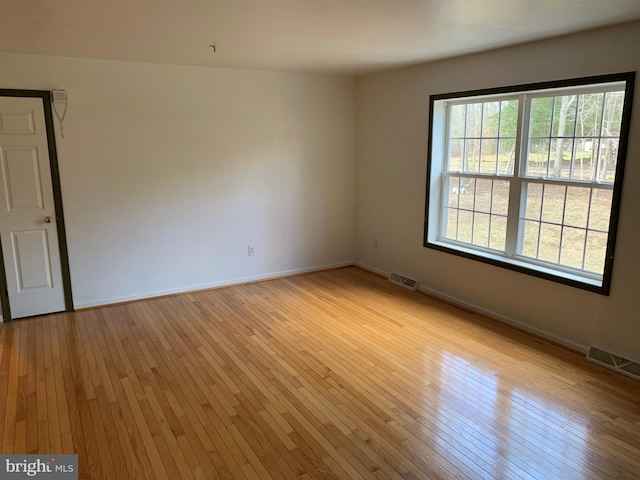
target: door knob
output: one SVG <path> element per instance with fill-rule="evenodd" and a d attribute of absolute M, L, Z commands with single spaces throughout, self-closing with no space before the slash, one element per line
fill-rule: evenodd
<path fill-rule="evenodd" d="M 43 220 L 44 220 L 44 222 L 49 224 L 53 222 L 53 218 L 50 216 L 45 216 Z"/>

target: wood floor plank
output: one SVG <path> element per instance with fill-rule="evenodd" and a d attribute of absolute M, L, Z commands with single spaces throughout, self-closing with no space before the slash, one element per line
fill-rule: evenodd
<path fill-rule="evenodd" d="M 7 388 L 5 404 L 2 452 L 10 454 L 14 453 L 14 447 L 16 427 L 16 416 L 18 393 L 18 380 L 19 366 L 18 362 L 20 349 L 19 349 L 21 332 L 19 329 L 12 338 L 15 342 L 15 347 L 8 349 L 10 353 L 7 364 L 8 374 L 6 379 L 7 383 Z"/>
<path fill-rule="evenodd" d="M 0 443 L 3 453 L 78 453 L 80 479 L 344 479 L 520 479 L 640 479 L 640 383 L 589 364 L 581 356 L 501 324 L 418 293 L 408 292 L 358 268 L 345 268 L 294 277 L 16 321 L 0 325 Z"/>

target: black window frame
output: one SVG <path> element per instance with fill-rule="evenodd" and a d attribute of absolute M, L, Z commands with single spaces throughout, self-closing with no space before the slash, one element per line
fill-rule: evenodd
<path fill-rule="evenodd" d="M 619 73 L 509 86 L 429 95 L 429 114 L 426 191 L 423 246 L 432 249 L 518 272 L 604 295 L 609 295 L 612 275 L 624 173 L 630 129 L 631 115 L 636 72 Z M 435 243 L 429 240 L 430 198 L 433 172 L 434 124 L 434 109 L 436 102 L 473 97 L 520 93 L 541 90 L 586 86 L 614 82 L 625 82 L 625 97 L 623 107 L 615 178 L 614 182 L 605 261 L 601 285 L 595 285 L 560 273 L 556 274 L 509 261 L 485 256 L 480 252 L 476 253 L 471 251 L 452 248 L 441 243 Z M 439 200 L 438 205 L 441 214 L 443 206 Z M 524 141 L 520 137 L 517 141 Z"/>

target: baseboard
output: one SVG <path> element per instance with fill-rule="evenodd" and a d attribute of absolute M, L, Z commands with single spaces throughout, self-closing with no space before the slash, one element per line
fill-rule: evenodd
<path fill-rule="evenodd" d="M 429 287 L 419 284 L 418 291 L 425 294 L 467 310 L 477 313 L 525 332 L 542 338 L 565 347 L 569 349 L 582 354 L 586 354 L 589 348 L 588 346 L 578 343 L 531 326 L 513 318 L 485 308 Z M 389 273 L 360 262 L 356 262 L 355 266 L 384 277 L 388 277 Z"/>
<path fill-rule="evenodd" d="M 386 272 L 382 270 L 376 268 L 362 263 L 360 262 L 355 262 L 355 266 L 361 268 L 377 275 L 381 277 L 388 278 L 390 272 Z"/>
<path fill-rule="evenodd" d="M 76 303 L 74 305 L 75 310 L 79 310 L 98 307 L 149 299 L 179 294 L 191 293 L 210 289 L 235 286 L 249 283 L 269 280 L 333 269 L 346 267 L 355 265 L 353 261 L 333 263 L 332 264 L 275 272 L 267 274 L 236 278 L 232 279 L 202 284 L 192 285 L 183 288 L 152 292 L 138 295 L 134 295 Z"/>

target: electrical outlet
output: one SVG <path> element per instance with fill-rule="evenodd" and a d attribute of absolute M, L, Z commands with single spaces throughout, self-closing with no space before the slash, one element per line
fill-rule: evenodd
<path fill-rule="evenodd" d="M 252 246 L 248 246 L 248 255 L 251 256 L 255 256 L 255 248 Z"/>

